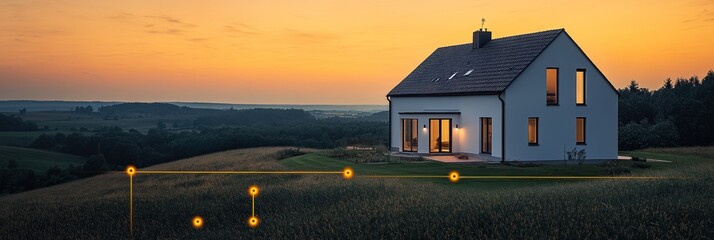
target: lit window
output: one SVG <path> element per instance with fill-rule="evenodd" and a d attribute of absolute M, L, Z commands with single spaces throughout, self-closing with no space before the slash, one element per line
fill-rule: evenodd
<path fill-rule="evenodd" d="M 402 151 L 407 152 L 416 152 L 418 149 L 418 119 L 402 119 Z"/>
<path fill-rule="evenodd" d="M 576 144 L 584 145 L 585 144 L 586 130 L 586 118 L 584 117 L 577 117 L 576 120 Z"/>
<path fill-rule="evenodd" d="M 546 71 L 546 83 L 547 101 L 547 105 L 558 105 L 558 69 L 556 68 L 547 68 Z"/>
<path fill-rule="evenodd" d="M 528 119 L 528 141 L 529 145 L 537 145 L 538 143 L 538 118 L 532 117 Z"/>
<path fill-rule="evenodd" d="M 585 105 L 586 83 L 585 74 L 585 70 L 583 69 L 578 69 L 576 72 L 576 104 L 579 105 Z"/>

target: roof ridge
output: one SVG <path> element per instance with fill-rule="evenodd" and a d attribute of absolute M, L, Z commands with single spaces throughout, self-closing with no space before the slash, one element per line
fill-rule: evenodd
<path fill-rule="evenodd" d="M 554 29 L 546 30 L 535 32 L 520 34 L 508 36 L 497 38 L 492 39 L 492 41 L 494 40 L 498 40 L 510 38 L 527 36 L 529 35 L 533 35 L 540 34 L 548 32 L 552 32 L 559 31 L 557 32 L 564 31 L 566 30 L 563 28 L 557 28 L 559 29 Z"/>
<path fill-rule="evenodd" d="M 492 39 L 491 41 L 497 40 L 510 39 L 508 38 L 521 37 L 531 35 L 542 34 L 542 33 L 558 31 L 558 32 L 562 31 L 566 31 L 565 30 L 564 28 L 559 28 L 555 29 L 552 29 L 535 32 L 519 34 L 497 38 Z M 456 44 L 439 47 L 436 49 L 444 48 L 455 47 L 465 45 L 470 45 L 473 43 L 463 43 L 461 44 Z"/>

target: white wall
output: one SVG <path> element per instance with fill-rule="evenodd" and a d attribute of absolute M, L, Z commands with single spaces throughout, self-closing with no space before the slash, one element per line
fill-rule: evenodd
<path fill-rule="evenodd" d="M 587 159 L 617 159 L 618 128 L 617 124 L 618 104 L 618 97 L 609 84 L 572 42 L 564 32 L 559 35 L 549 47 L 507 88 L 505 93 L 506 109 L 506 160 L 562 160 L 564 156 L 564 150 L 569 151 L 575 147 L 586 149 Z M 547 67 L 559 67 L 559 106 L 546 106 L 546 84 L 545 76 Z M 575 106 L 575 80 L 576 72 L 579 68 L 586 69 L 586 106 Z M 539 146 L 529 146 L 527 138 L 528 117 L 539 117 Z M 576 145 L 575 121 L 576 117 L 586 117 L 586 145 Z"/>
<path fill-rule="evenodd" d="M 397 148 L 401 151 L 401 118 L 418 118 L 418 153 L 429 153 L 429 118 L 452 118 L 452 139 L 453 143 L 452 152 L 480 153 L 480 117 L 491 117 L 493 122 L 492 129 L 492 156 L 501 157 L 501 103 L 497 96 L 493 95 L 477 96 L 407 97 L 391 97 L 392 112 L 391 116 L 391 139 L 390 148 Z M 426 111 L 461 112 L 461 115 L 449 114 L 414 114 L 400 115 L 399 112 L 428 112 Z M 455 124 L 459 124 L 459 129 L 455 129 Z M 423 125 L 427 125 L 427 130 L 423 130 Z"/>

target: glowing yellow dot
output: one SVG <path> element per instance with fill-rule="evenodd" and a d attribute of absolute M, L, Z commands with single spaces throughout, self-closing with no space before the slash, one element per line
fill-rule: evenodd
<path fill-rule="evenodd" d="M 135 175 L 137 170 L 136 169 L 135 167 L 130 165 L 130 166 L 127 167 L 126 170 L 127 175 L 131 176 Z"/>
<path fill-rule="evenodd" d="M 192 220 L 192 224 L 195 229 L 199 229 L 203 227 L 204 222 L 203 218 L 199 216 L 195 216 Z"/>
<path fill-rule="evenodd" d="M 248 219 L 248 225 L 252 228 L 256 228 L 258 225 L 260 221 L 259 220 L 256 216 L 253 216 Z"/>
<path fill-rule="evenodd" d="M 260 191 L 258 187 L 254 185 L 254 186 L 249 187 L 248 192 L 250 193 L 248 194 L 252 196 L 256 196 L 258 195 Z"/>
<path fill-rule="evenodd" d="M 451 173 L 450 171 L 449 178 L 451 182 L 455 183 L 459 181 L 459 173 L 456 171 L 452 171 Z"/>
<path fill-rule="evenodd" d="M 343 171 L 343 178 L 346 179 L 351 179 L 353 177 L 354 173 L 352 169 L 348 167 L 346 167 Z"/>

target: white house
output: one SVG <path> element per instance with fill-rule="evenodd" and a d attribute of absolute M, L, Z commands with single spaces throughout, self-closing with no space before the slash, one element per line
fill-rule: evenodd
<path fill-rule="evenodd" d="M 437 49 L 403 80 L 388 93 L 390 120 L 390 150 L 420 154 L 447 154 L 460 153 L 487 154 L 505 161 L 564 160 L 567 151 L 585 149 L 587 159 L 617 159 L 618 134 L 618 92 L 563 28 L 534 33 L 491 39 L 491 32 L 482 30 L 473 32 L 473 43 L 442 47 Z"/>

